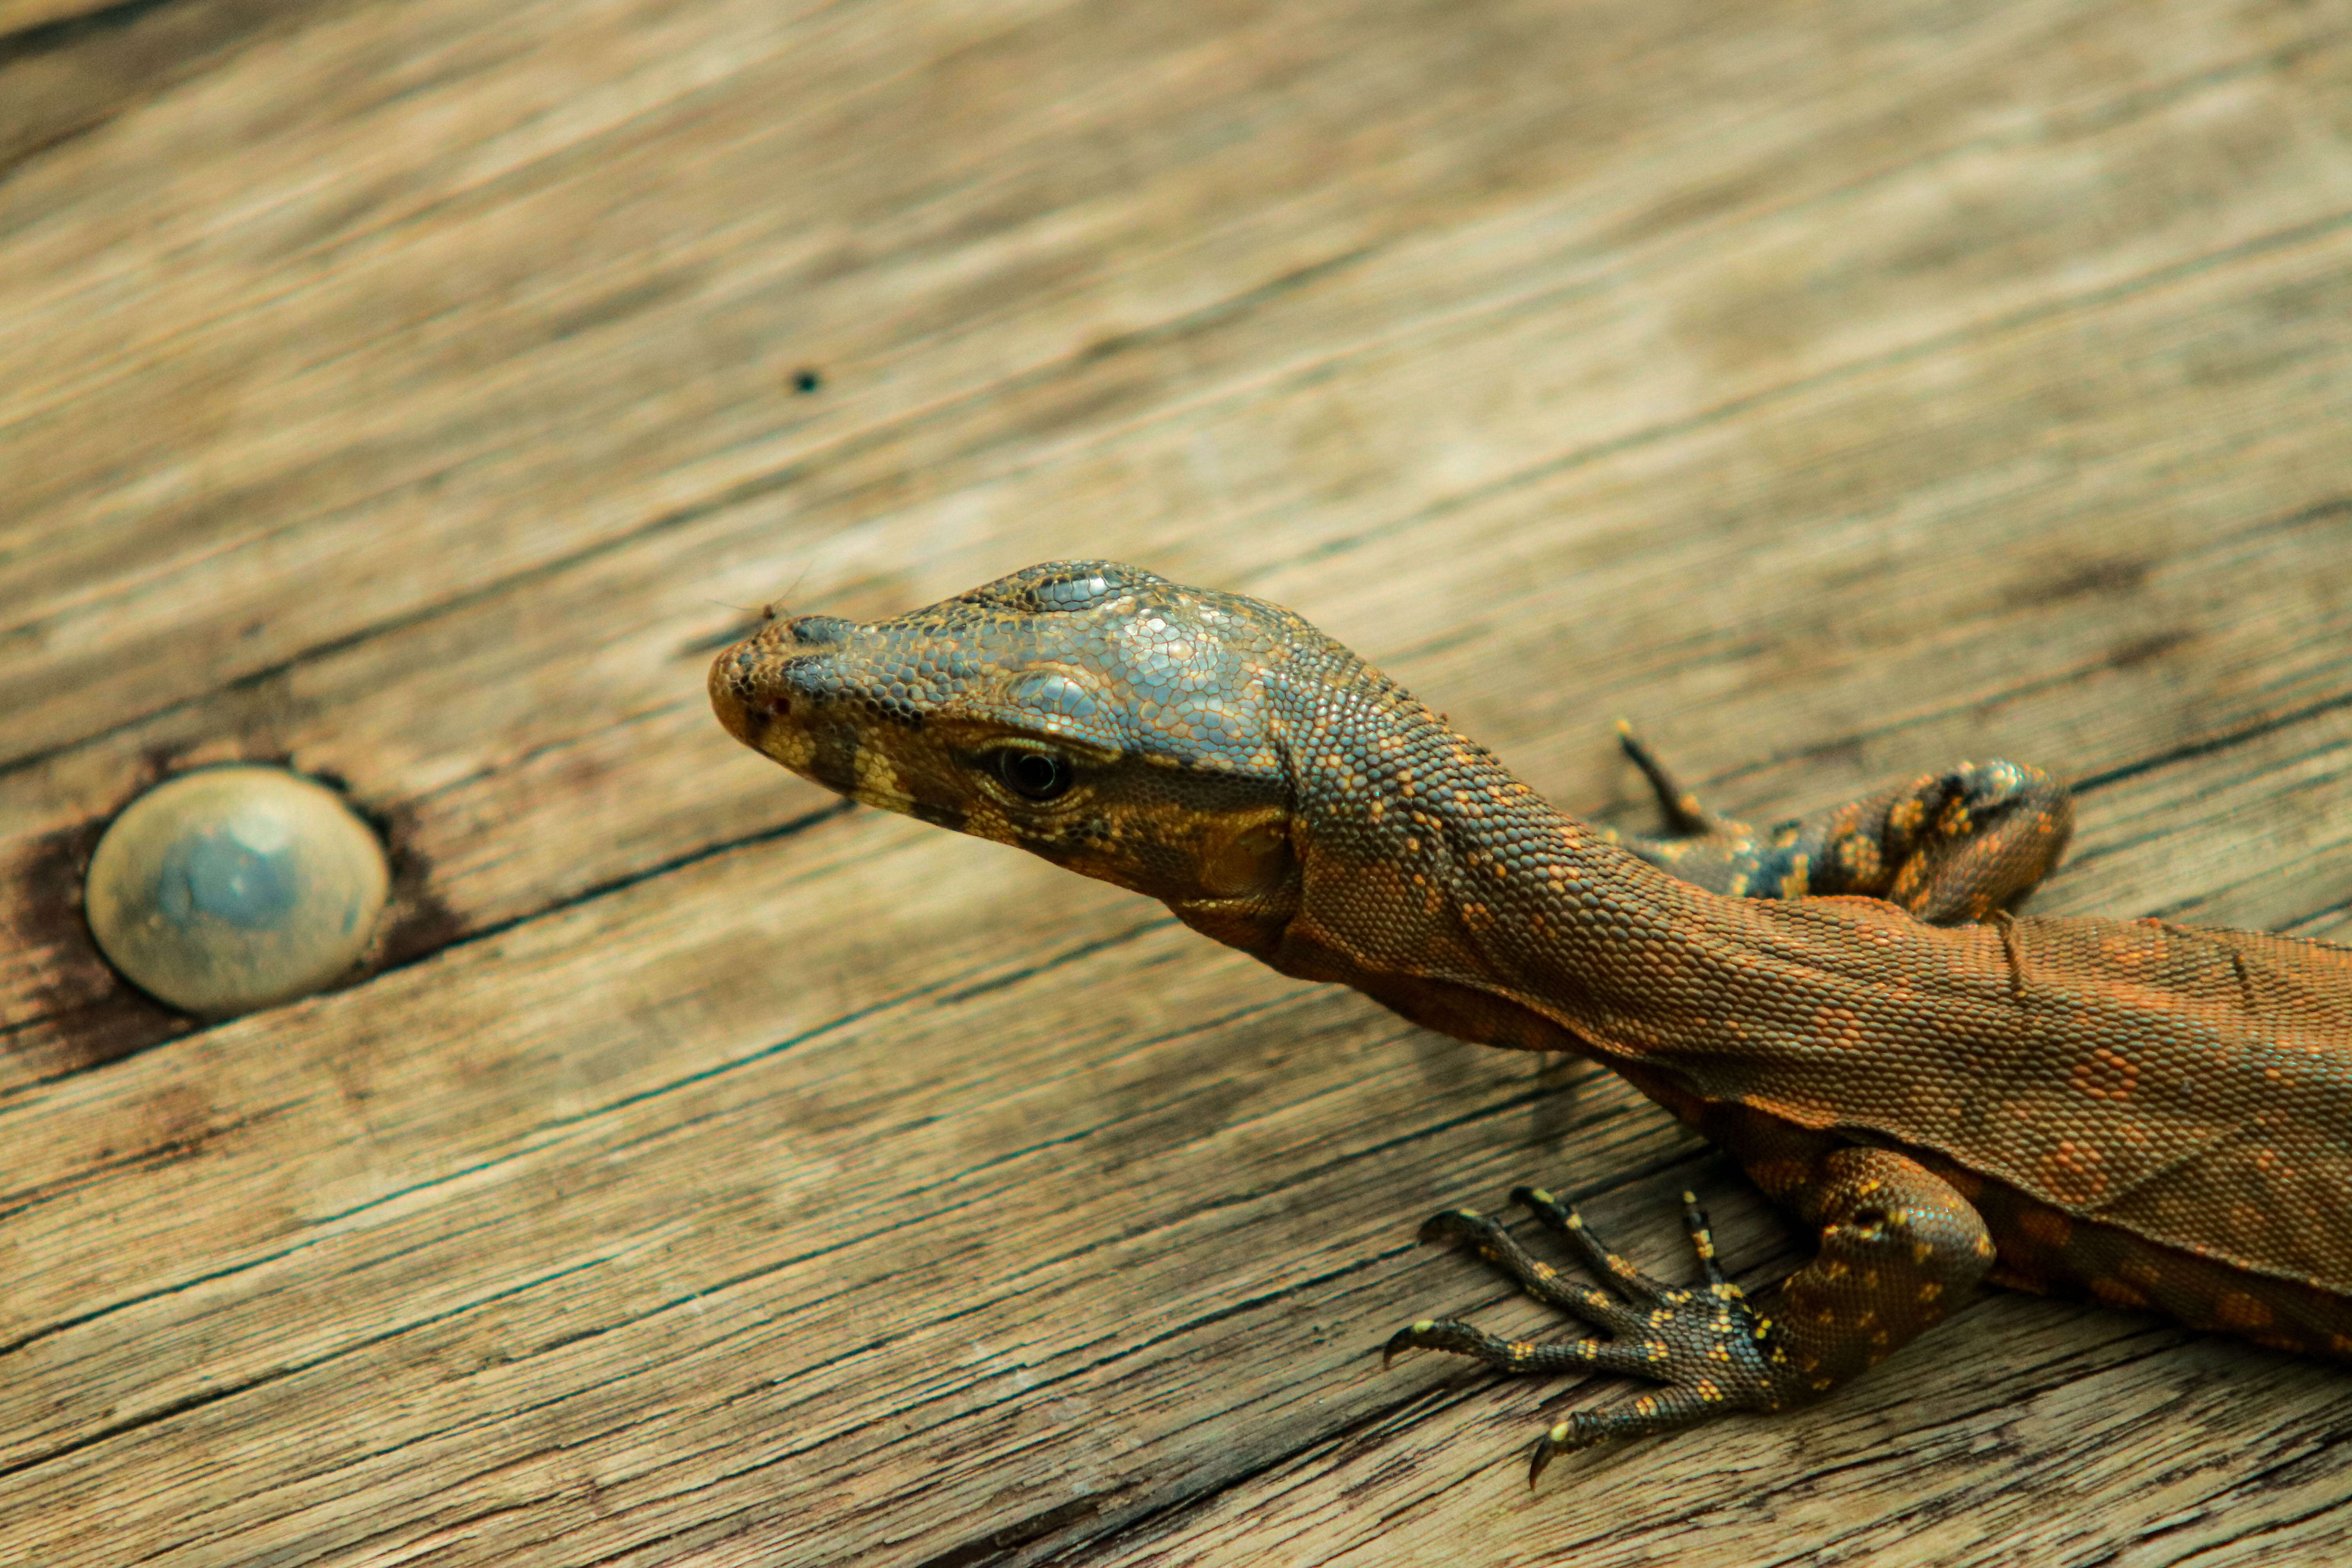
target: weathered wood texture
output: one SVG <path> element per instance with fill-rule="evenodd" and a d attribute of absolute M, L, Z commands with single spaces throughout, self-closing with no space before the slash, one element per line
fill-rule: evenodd
<path fill-rule="evenodd" d="M 1558 1331 L 1461 1258 L 1413 1247 L 1421 1215 L 1541 1176 L 1659 1267 L 1677 1266 L 1667 1194 L 1696 1179 L 1743 1271 L 1769 1276 L 1786 1242 L 1732 1172 L 1604 1074 L 1419 1034 L 1352 994 L 1297 986 L 1184 932 L 1157 908 L 1001 849 L 827 802 L 727 740 L 699 694 L 708 652 L 768 598 L 863 616 L 919 604 L 1038 558 L 1099 553 L 1290 603 L 1412 684 L 1568 806 L 1638 819 L 1607 721 L 1624 712 L 1722 806 L 1769 817 L 1962 755 L 2013 754 L 2081 781 L 2080 846 L 2037 907 L 2352 934 L 2352 16 L 2340 3 L 1279 0 L 1149 4 L 580 0 L 18 2 L 0 47 L 0 1562 L 58 1564 L 2290 1563 L 2352 1557 L 2352 1375 L 2121 1313 L 2000 1295 L 1821 1408 L 1580 1458 L 1527 1492 L 1522 1456 L 1546 1414 L 1621 1386 L 1503 1384 L 1428 1355 L 1381 1370 L 1386 1331 L 1437 1310 Z M 228 756 L 278 757 L 343 780 L 397 846 L 402 900 L 373 978 L 332 995 L 202 1031 L 123 992 L 87 947 L 73 883 L 95 825 L 160 772 Z"/>

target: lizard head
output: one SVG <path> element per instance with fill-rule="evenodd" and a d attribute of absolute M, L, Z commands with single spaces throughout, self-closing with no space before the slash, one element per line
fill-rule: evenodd
<path fill-rule="evenodd" d="M 1305 638 L 1323 640 L 1292 613 L 1249 599 L 1181 586 L 1134 566 L 1086 561 L 1036 565 L 924 609 L 866 625 L 822 616 L 777 617 L 715 658 L 708 685 L 718 718 L 741 742 L 812 781 L 864 803 L 1030 850 L 1068 868 L 1165 900 L 1190 922 L 1245 948 L 1271 933 L 1296 906 L 1297 874 L 1291 840 L 1292 791 L 1280 719 L 1269 700 L 1269 682 Z"/>

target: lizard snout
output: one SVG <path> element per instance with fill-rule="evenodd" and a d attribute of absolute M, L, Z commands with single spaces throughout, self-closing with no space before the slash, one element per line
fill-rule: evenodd
<path fill-rule="evenodd" d="M 753 749 L 766 749 L 762 743 L 779 720 L 789 720 L 805 699 L 838 683 L 837 663 L 833 650 L 845 643 L 855 624 L 828 616 L 812 616 L 769 621 L 748 637 L 720 651 L 710 667 L 707 689 L 715 712 L 729 731 Z"/>

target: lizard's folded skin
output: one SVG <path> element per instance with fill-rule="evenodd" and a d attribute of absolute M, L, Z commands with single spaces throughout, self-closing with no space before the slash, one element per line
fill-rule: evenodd
<path fill-rule="evenodd" d="M 1934 925 L 1878 897 L 1731 898 L 1668 874 L 1675 854 L 1565 816 L 1407 692 L 1287 610 L 1107 562 L 1041 564 L 929 608 L 866 626 L 819 616 L 775 619 L 713 661 L 709 690 L 728 730 L 793 771 L 858 800 L 1024 848 L 1165 901 L 1183 921 L 1296 977 L 1351 984 L 1417 1022 L 1471 1041 L 1591 1055 L 1734 1154 L 1766 1193 L 1822 1235 L 1821 1255 L 1754 1305 L 1720 1279 L 1684 1291 L 1615 1274 L 1572 1212 L 1528 1197 L 1617 1294 L 1563 1286 L 1477 1215 L 1432 1222 L 1613 1337 L 1561 1348 L 1542 1365 L 1604 1365 L 1670 1385 L 1633 1406 L 1555 1427 L 1536 1456 L 1737 1408 L 1774 1408 L 1818 1394 L 1918 1333 L 1981 1278 L 2030 1289 L 2069 1289 L 2293 1350 L 2352 1360 L 2352 948 L 2256 933 L 1997 912 L 2053 858 L 2068 827 L 2063 791 L 2001 763 L 1889 791 L 1823 839 L 1871 888 L 1958 925 Z M 1880 847 L 1931 841 L 1926 812 L 1961 838 L 2005 809 L 2004 847 L 1945 851 L 1927 873 L 1883 863 Z M 1747 853 L 1645 761 L 1676 827 L 1702 838 L 1718 886 L 1737 878 Z M 1524 1351 L 1459 1324 L 1418 1324 L 1391 1343 L 1456 1349 L 1513 1370 L 1533 1370 Z"/>

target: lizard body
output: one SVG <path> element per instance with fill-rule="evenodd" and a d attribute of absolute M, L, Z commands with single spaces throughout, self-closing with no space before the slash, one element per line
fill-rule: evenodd
<path fill-rule="evenodd" d="M 1185 922 L 1296 977 L 1351 984 L 1416 1022 L 1470 1041 L 1593 1056 L 1736 1157 L 1768 1194 L 1820 1235 L 1817 1256 L 1753 1304 L 1716 1268 L 1703 1215 L 1685 1213 L 1708 1282 L 1681 1290 L 1633 1271 L 1544 1194 L 1517 1194 L 1610 1289 L 1570 1284 L 1486 1217 L 1457 1211 L 1429 1223 L 1612 1338 L 1530 1346 L 1454 1322 L 1416 1322 L 1390 1344 L 1456 1350 L 1512 1372 L 1595 1366 L 1663 1383 L 1659 1393 L 1553 1427 L 1534 1456 L 1685 1424 L 1727 1408 L 1774 1409 L 1817 1396 L 1915 1337 L 1981 1279 L 2033 1290 L 2069 1289 L 2302 1352 L 2352 1360 L 2352 948 L 2254 933 L 2001 912 L 2053 860 L 2070 825 L 2063 791 L 2013 763 L 1963 767 L 1769 836 L 1711 819 L 1635 747 L 1679 837 L 1625 840 L 1562 814 L 1401 688 L 1286 609 L 1102 562 L 1043 564 L 910 615 L 864 626 L 816 616 L 774 620 L 714 660 L 709 691 L 720 721 L 746 744 L 840 794 L 1035 853 L 1161 900 Z M 1827 885 L 1886 895 L 1774 899 Z"/>

